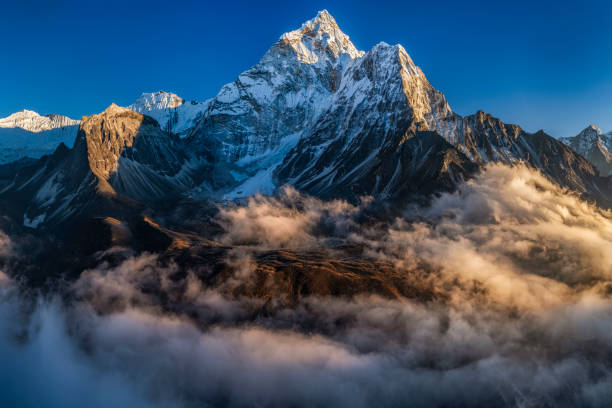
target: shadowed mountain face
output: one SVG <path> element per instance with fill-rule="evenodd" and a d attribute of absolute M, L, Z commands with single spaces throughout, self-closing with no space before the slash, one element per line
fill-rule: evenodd
<path fill-rule="evenodd" d="M 157 200 L 167 196 L 176 195 L 188 188 L 190 181 L 184 170 L 186 156 L 177 138 L 170 134 L 161 130 L 158 123 L 149 117 L 112 104 L 106 111 L 99 115 L 94 115 L 85 119 L 80 127 L 76 150 L 85 148 L 90 169 L 98 178 L 100 188 L 119 193 L 138 200 Z"/>
<path fill-rule="evenodd" d="M 433 87 L 401 46 L 381 43 L 367 52 L 357 51 L 328 12 L 322 12 L 299 29 L 283 35 L 257 65 L 221 90 L 187 140 L 190 151 L 200 152 L 211 164 L 214 176 L 194 191 L 194 195 L 210 195 L 212 191 L 226 198 L 246 197 L 256 192 L 271 193 L 280 185 L 289 184 L 316 196 L 347 199 L 355 202 L 364 194 L 381 199 L 406 198 L 454 188 L 457 183 L 487 163 L 496 162 L 511 164 L 523 161 L 541 170 L 559 183 L 582 193 L 599 194 L 596 170 L 592 165 L 553 138 L 543 133 L 529 134 L 516 125 L 509 125 L 482 112 L 465 118 L 453 113 L 443 94 Z M 427 184 L 427 192 L 420 189 Z"/>
<path fill-rule="evenodd" d="M 559 184 L 606 203 L 609 182 L 601 178 L 593 165 L 569 147 L 542 132 L 530 135 L 515 125 L 509 125 L 481 111 L 465 118 L 453 113 L 443 94 L 434 88 L 400 45 L 378 44 L 367 52 L 357 50 L 329 13 L 324 11 L 295 31 L 284 34 L 256 65 L 220 90 L 219 95 L 203 104 L 189 105 L 175 95 L 166 93 L 144 94 L 133 108 L 167 119 L 173 109 L 194 107 L 195 112 L 187 111 L 179 133 L 190 135 L 183 139 L 162 129 L 152 117 L 113 105 L 100 114 L 82 118 L 73 149 L 60 145 L 54 153 L 34 163 L 22 163 L 3 171 L 0 195 L 13 222 L 31 228 L 44 228 L 109 217 L 125 221 L 135 212 L 159 207 L 162 202 L 192 202 L 247 197 L 259 192 L 272 193 L 285 183 L 315 197 L 359 202 L 363 197 L 371 197 L 381 207 L 400 210 L 412 201 L 425 202 L 434 194 L 452 190 L 479 172 L 487 163 L 528 164 Z M 190 129 L 185 127 L 194 120 L 198 123 Z M 36 116 L 38 122 L 51 119 Z"/>
<path fill-rule="evenodd" d="M 541 132 L 531 134 L 480 111 L 465 118 L 453 112 L 443 94 L 435 89 L 401 46 L 381 43 L 366 52 L 358 51 L 325 10 L 293 32 L 285 33 L 256 65 L 205 103 L 189 103 L 168 92 L 145 94 L 129 109 L 112 105 L 102 113 L 81 119 L 73 148 L 61 143 L 52 154 L 0 166 L 0 383 L 17 385 L 0 394 L 0 407 L 24 399 L 48 385 L 56 401 L 73 401 L 73 395 L 101 394 L 99 406 L 236 406 L 344 406 L 348 407 L 393 406 L 607 406 L 612 398 L 612 275 L 612 212 L 606 209 L 612 196 L 607 139 L 593 127 L 563 143 Z M 65 119 L 26 114 L 9 120 L 41 129 L 51 122 L 66 125 Z M 65 373 L 80 392 L 63 394 Z M 86 402 L 59 406 L 97 406 Z"/>
<path fill-rule="evenodd" d="M 516 125 L 508 125 L 482 111 L 466 118 L 453 113 L 443 94 L 434 88 L 402 47 L 380 43 L 367 52 L 358 51 L 325 10 L 297 30 L 284 34 L 254 67 L 239 76 L 236 81 L 223 87 L 217 96 L 204 104 L 188 105 L 174 94 L 160 93 L 143 95 L 133 107 L 166 120 L 172 109 L 195 108 L 198 114 L 186 110 L 180 133 L 190 135 L 184 139 L 163 130 L 153 118 L 113 104 L 101 114 L 83 118 L 73 150 L 61 147 L 52 155 L 20 171 L 13 181 L 10 172 L 5 175 L 2 193 L 18 222 L 30 227 L 58 224 L 88 213 L 99 197 L 150 207 L 161 200 L 180 200 L 186 197 L 235 199 L 261 192 L 270 194 L 285 183 L 320 198 L 356 201 L 367 195 L 389 207 L 401 207 L 411 200 L 425 201 L 431 194 L 452 190 L 492 161 L 511 165 L 522 162 L 539 170 L 559 184 L 604 201 L 607 182 L 600 179 L 594 166 L 562 143 L 543 133 L 529 134 Z M 200 118 L 189 131 L 185 125 Z"/>
<path fill-rule="evenodd" d="M 40 225 L 50 226 L 63 223 L 73 218 L 109 216 L 105 212 L 114 208 L 113 203 L 123 203 L 133 207 L 138 200 L 155 201 L 168 197 L 177 197 L 190 186 L 191 180 L 185 165 L 186 156 L 177 138 L 171 134 L 162 131 L 155 120 L 125 108 L 112 105 L 101 114 L 84 117 L 80 125 L 74 148 L 70 150 L 63 144 L 52 154 L 31 165 L 21 169 L 10 183 L 2 189 L 3 200 L 12 208 L 17 219 L 22 218 L 24 226 L 36 228 Z"/>

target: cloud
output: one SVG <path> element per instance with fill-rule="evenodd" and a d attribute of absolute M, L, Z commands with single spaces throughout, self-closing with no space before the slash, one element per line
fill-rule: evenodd
<path fill-rule="evenodd" d="M 13 291 L 0 292 L 0 357 L 3 361 L 0 383 L 12 385 L 11 393 L 0 393 L 0 405 L 34 406 L 36 397 L 49 401 L 49 406 L 117 405 L 142 406 L 405 406 L 605 406 L 612 398 L 612 258 L 612 214 L 549 182 L 544 176 L 526 167 L 489 166 L 482 174 L 462 185 L 456 193 L 440 195 L 428 208 L 410 207 L 403 217 L 385 225 L 360 222 L 361 209 L 340 201 L 323 202 L 287 189 L 279 198 L 256 197 L 245 206 L 223 208 L 218 222 L 226 229 L 220 240 L 234 248 L 227 257 L 236 273 L 229 279 L 249 280 L 257 250 L 278 248 L 298 250 L 332 246 L 339 252 L 337 242 L 362 246 L 367 259 L 391 262 L 399 274 L 413 274 L 433 286 L 438 295 L 427 302 L 407 299 L 384 299 L 376 296 L 334 297 L 303 297 L 297 304 L 264 308 L 256 300 L 235 296 L 223 287 L 210 287 L 194 272 L 163 262 L 154 253 L 132 256 L 119 265 L 102 264 L 84 272 L 68 291 L 73 301 L 42 300 Z"/>
<path fill-rule="evenodd" d="M 219 222 L 226 232 L 220 237 L 220 241 L 228 245 L 255 246 L 262 248 L 306 248 L 320 245 L 324 241 L 346 233 L 354 224 L 352 218 L 360 209 L 344 201 L 336 200 L 326 202 L 301 194 L 292 188 L 287 186 L 282 189 L 278 197 L 274 197 L 258 195 L 249 199 L 248 204 L 244 206 L 233 205 L 220 208 Z"/>
<path fill-rule="evenodd" d="M 584 201 L 572 193 L 552 183 L 539 173 L 522 166 L 510 167 L 493 165 L 475 179 L 466 183 L 455 193 L 441 195 L 429 208 L 421 209 L 420 214 L 427 222 L 410 223 L 402 219 L 398 220 L 385 235 L 367 242 L 374 256 L 392 260 L 400 267 L 415 268 L 414 261 L 425 262 L 439 271 L 436 275 L 436 285 L 451 285 L 469 290 L 474 281 L 488 294 L 484 299 L 508 307 L 536 310 L 574 301 L 587 292 L 606 292 L 612 277 L 612 218 L 610 213 Z"/>
<path fill-rule="evenodd" d="M 65 312 L 57 301 L 33 304 L 17 296 L 15 291 L 0 290 L 0 358 L 2 365 L 0 372 L 0 405 L 10 407 L 98 407 L 117 406 L 148 407 L 152 404 L 138 388 L 136 383 L 128 383 L 120 373 L 105 372 L 92 363 L 68 331 Z"/>

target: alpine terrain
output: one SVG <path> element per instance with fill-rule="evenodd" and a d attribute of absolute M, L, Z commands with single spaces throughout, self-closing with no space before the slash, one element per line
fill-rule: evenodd
<path fill-rule="evenodd" d="M 541 131 L 531 133 L 480 110 L 466 117 L 454 112 L 443 93 L 435 88 L 401 45 L 382 43 L 360 51 L 325 9 L 296 29 L 281 35 L 257 63 L 212 95 L 190 102 L 171 92 L 144 93 L 127 108 L 110 102 L 105 111 L 76 120 L 24 110 L 0 120 L 0 382 L 0 406 L 39 406 L 49 401 L 60 406 L 295 407 L 608 406 L 612 398 L 612 137 L 591 125 L 576 136 L 558 140 Z"/>
<path fill-rule="evenodd" d="M 71 147 L 74 143 L 79 122 L 64 116 L 54 114 L 42 116 L 33 111 L 24 110 L 0 119 L 0 165 L 9 163 L 24 158 L 39 158 L 46 154 L 52 153 L 61 142 Z"/>
<path fill-rule="evenodd" d="M 180 136 L 184 136 L 201 118 L 208 106 L 208 101 L 202 102 L 186 101 L 175 94 L 162 91 L 152 93 L 144 93 L 131 105 L 128 108 L 137 112 L 145 114 L 154 118 L 160 125 L 163 130 L 174 133 Z"/>
<path fill-rule="evenodd" d="M 609 149 L 612 149 L 612 133 L 604 134 L 599 128 L 594 125 L 590 125 L 574 137 L 567 137 L 559 139 L 580 154 L 597 167 L 599 171 L 602 175 L 608 176 L 612 174 L 612 154 Z"/>
<path fill-rule="evenodd" d="M 356 203 L 364 195 L 389 202 L 426 199 L 432 193 L 452 190 L 488 163 L 524 163 L 541 171 L 555 181 L 578 192 L 602 199 L 598 169 L 608 156 L 597 158 L 571 144 L 582 156 L 563 143 L 541 132 L 531 134 L 482 112 L 466 117 L 454 113 L 442 93 L 433 87 L 402 46 L 380 43 L 367 52 L 357 50 L 327 11 L 323 11 L 299 29 L 282 35 L 256 65 L 222 88 L 216 97 L 201 103 L 185 101 L 176 95 L 164 92 L 144 94 L 129 108 L 157 120 L 155 136 L 142 137 L 141 147 L 131 146 L 135 134 L 150 133 L 153 128 L 150 119 L 139 119 L 128 127 L 108 117 L 110 111 L 82 120 L 76 145 L 68 156 L 88 155 L 92 172 L 111 185 L 113 192 L 146 203 L 170 196 L 222 199 L 244 198 L 259 192 L 269 194 L 285 184 L 319 198 L 340 198 Z M 44 208 L 52 202 L 40 199 L 42 193 L 34 188 L 34 177 L 45 191 L 53 184 L 52 190 L 71 196 L 78 193 L 43 162 L 54 160 L 53 156 L 33 165 L 41 170 L 25 169 L 4 192 L 9 195 L 18 191 L 30 205 L 23 208 L 25 220 L 45 214 L 42 224 L 83 212 L 75 203 L 62 202 L 63 214 Z M 91 123 L 94 117 L 113 129 L 99 133 Z M 77 122 L 55 118 L 43 118 L 63 126 Z M 33 122 L 28 129 L 46 130 L 50 125 Z M 2 122 L 17 126 L 23 119 L 10 117 Z M 55 156 L 64 154 L 62 147 Z M 23 195 L 27 189 L 32 196 Z"/>

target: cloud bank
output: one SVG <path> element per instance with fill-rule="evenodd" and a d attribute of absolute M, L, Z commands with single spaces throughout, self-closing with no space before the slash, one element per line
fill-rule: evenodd
<path fill-rule="evenodd" d="M 250 253 L 277 248 L 297 250 L 350 244 L 362 247 L 368 260 L 391 262 L 399 273 L 413 275 L 435 287 L 437 296 L 431 301 L 393 300 L 372 296 L 303 298 L 297 305 L 278 307 L 260 315 L 257 300 L 233 297 L 200 281 L 190 270 L 177 280 L 178 266 L 161 264 L 155 254 L 134 255 L 118 266 L 103 265 L 85 272 L 71 287 L 72 302 L 23 295 L 7 277 L 1 284 L 0 383 L 10 385 L 10 392 L 0 394 L 0 405 L 46 406 L 364 406 L 606 406 L 612 398 L 612 214 L 586 202 L 526 167 L 489 166 L 485 172 L 461 186 L 457 192 L 440 196 L 427 208 L 410 207 L 404 216 L 386 225 L 363 222 L 363 209 L 340 202 L 323 202 L 288 189 L 278 197 L 255 197 L 246 206 L 223 208 L 218 218 L 225 232 L 218 240 L 236 248 L 235 261 L 252 260 Z M 249 279 L 248 273 L 234 279 Z"/>

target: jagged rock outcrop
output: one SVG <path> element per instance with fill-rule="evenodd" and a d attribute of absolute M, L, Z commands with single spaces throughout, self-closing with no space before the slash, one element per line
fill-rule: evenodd
<path fill-rule="evenodd" d="M 582 193 L 598 194 L 598 173 L 594 166 L 567 146 L 542 131 L 531 134 L 526 132 L 516 125 L 505 124 L 501 120 L 479 110 L 476 114 L 462 118 L 456 117 L 456 128 L 458 146 L 471 160 L 480 165 L 491 162 L 499 162 L 511 165 L 519 161 L 538 169 L 557 183 Z"/>

